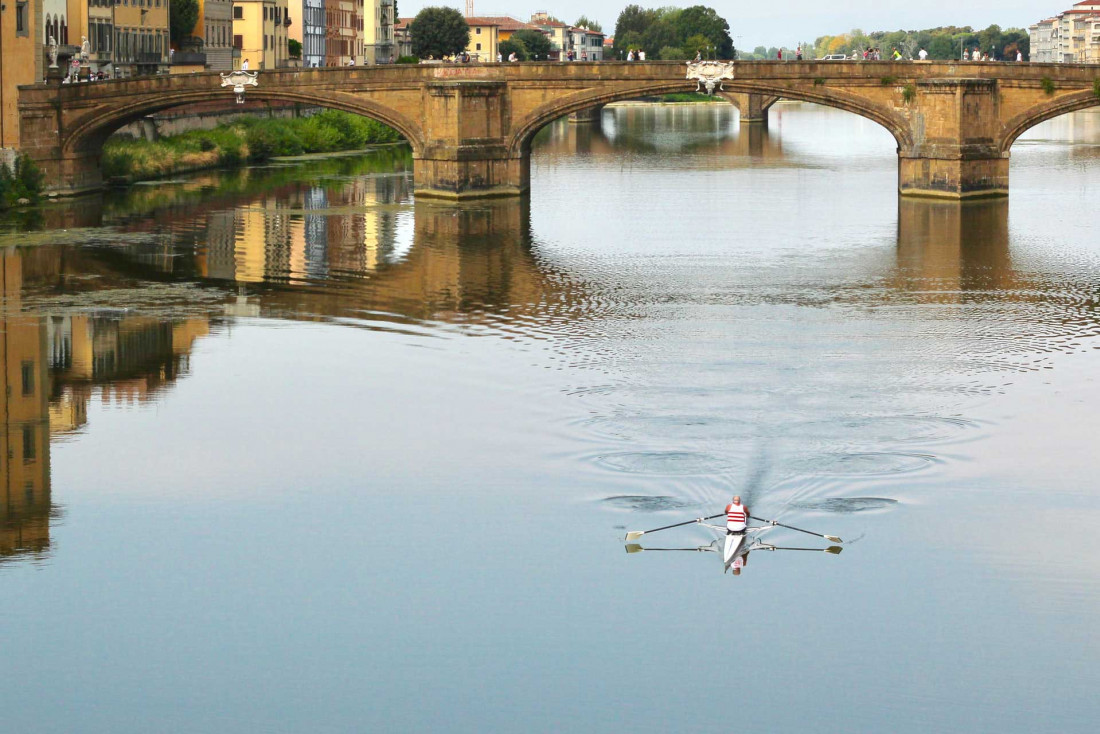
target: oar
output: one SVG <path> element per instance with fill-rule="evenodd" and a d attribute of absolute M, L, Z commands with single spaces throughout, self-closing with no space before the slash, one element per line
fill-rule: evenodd
<path fill-rule="evenodd" d="M 644 548 L 638 544 L 631 543 L 624 546 L 628 554 L 633 553 L 659 551 L 664 552 L 674 551 L 681 552 L 703 552 L 713 550 L 712 548 L 704 546 L 703 547 L 681 548 Z"/>
<path fill-rule="evenodd" d="M 634 540 L 648 533 L 652 533 L 681 526 L 698 523 L 703 521 L 725 516 L 725 512 L 706 517 L 700 518 L 667 526 L 661 527 L 654 529 L 642 531 L 631 531 L 626 534 L 625 540 Z"/>
<path fill-rule="evenodd" d="M 782 550 L 803 551 L 822 552 L 835 555 L 840 553 L 843 549 L 839 546 L 831 546 L 824 549 L 818 548 L 766 546 L 758 550 L 767 550 L 771 551 L 776 550 Z"/>
<path fill-rule="evenodd" d="M 812 531 L 802 529 L 791 526 L 772 520 L 768 520 L 754 516 L 748 515 L 753 519 L 773 525 L 812 535 L 826 539 L 836 543 L 843 543 L 842 539 L 836 536 L 817 533 Z"/>

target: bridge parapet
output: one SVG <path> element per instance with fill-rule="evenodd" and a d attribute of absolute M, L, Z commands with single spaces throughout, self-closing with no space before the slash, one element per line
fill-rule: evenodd
<path fill-rule="evenodd" d="M 260 72 L 258 87 L 247 92 L 249 98 L 340 109 L 378 119 L 400 131 L 412 147 L 417 192 L 453 198 L 520 194 L 528 188 L 530 138 L 553 119 L 619 100 L 695 89 L 695 81 L 686 78 L 685 64 L 673 62 L 577 62 L 450 65 L 394 65 L 332 69 L 289 69 Z M 1008 188 L 1008 151 L 1015 138 L 1033 124 L 1060 114 L 1100 104 L 1097 88 L 1100 66 L 1068 64 L 836 62 L 801 62 L 736 62 L 733 80 L 723 81 L 723 96 L 738 105 L 744 122 L 766 121 L 768 107 L 777 99 L 801 100 L 839 108 L 867 117 L 888 129 L 898 142 L 900 193 L 955 198 L 1002 195 Z M 52 188 L 70 193 L 100 185 L 99 157 L 104 140 L 119 127 L 159 110 L 222 99 L 233 102 L 216 72 L 53 86 L 37 85 L 20 88 L 22 149 L 41 164 Z"/>

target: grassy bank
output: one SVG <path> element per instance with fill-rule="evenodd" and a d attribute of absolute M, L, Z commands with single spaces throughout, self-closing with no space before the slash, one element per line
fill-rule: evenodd
<path fill-rule="evenodd" d="M 396 131 L 372 119 L 334 110 L 328 110 L 312 116 L 292 119 L 246 118 L 227 123 L 210 130 L 196 130 L 150 142 L 145 140 L 111 139 L 104 146 L 101 164 L 105 178 L 109 180 L 147 180 L 183 172 L 215 167 L 231 167 L 263 162 L 273 157 L 355 150 L 371 145 L 398 142 L 403 138 Z"/>
<path fill-rule="evenodd" d="M 696 92 L 689 93 L 675 93 L 662 95 L 658 98 L 661 102 L 670 103 L 704 103 L 723 102 L 727 101 L 716 95 L 708 95 Z"/>

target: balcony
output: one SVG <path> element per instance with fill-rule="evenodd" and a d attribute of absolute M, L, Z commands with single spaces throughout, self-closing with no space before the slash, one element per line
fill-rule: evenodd
<path fill-rule="evenodd" d="M 206 54 L 202 52 L 186 51 L 188 52 L 174 52 L 171 57 L 171 62 L 173 66 L 206 66 Z"/>

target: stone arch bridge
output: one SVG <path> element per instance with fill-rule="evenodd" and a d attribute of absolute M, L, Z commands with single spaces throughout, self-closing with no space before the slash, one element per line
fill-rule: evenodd
<path fill-rule="evenodd" d="M 682 62 L 524 63 L 472 65 L 409 65 L 261 71 L 258 87 L 247 87 L 247 98 L 314 105 L 366 115 L 398 129 L 408 140 L 413 152 L 415 189 L 419 194 L 456 198 L 522 194 L 529 186 L 529 153 L 533 134 L 554 119 L 604 104 L 644 96 L 695 90 Z M 899 159 L 899 190 L 902 194 L 958 198 L 1007 195 L 1009 150 L 1016 138 L 1031 126 L 1059 115 L 1100 104 L 1100 66 L 1068 64 L 835 62 L 735 62 L 733 80 L 725 80 L 722 94 L 741 109 L 743 122 L 766 120 L 767 107 L 778 99 L 806 101 L 846 110 L 878 122 L 895 137 Z M 102 185 L 99 158 L 105 138 L 126 124 L 161 110 L 234 97 L 216 73 L 149 77 L 80 84 L 26 86 L 20 89 L 21 148 L 42 166 L 52 189 L 70 194 Z"/>

